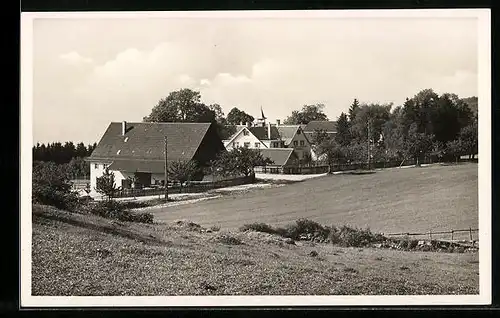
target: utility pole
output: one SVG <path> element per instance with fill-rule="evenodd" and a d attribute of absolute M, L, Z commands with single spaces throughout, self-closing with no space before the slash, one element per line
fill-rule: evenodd
<path fill-rule="evenodd" d="M 168 169 L 167 160 L 167 136 L 165 136 L 164 139 L 165 156 L 164 169 L 164 179 L 165 179 L 164 183 L 165 199 L 166 203 L 168 200 L 168 176 L 167 167 Z"/>
<path fill-rule="evenodd" d="M 368 170 L 370 170 L 371 156 L 371 118 L 368 119 L 367 130 L 368 135 L 367 142 L 367 153 L 368 155 L 367 160 L 367 164 Z"/>

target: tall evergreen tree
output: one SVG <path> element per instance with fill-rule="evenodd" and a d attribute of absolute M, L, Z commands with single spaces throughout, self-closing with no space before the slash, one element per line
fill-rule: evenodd
<path fill-rule="evenodd" d="M 352 139 L 350 125 L 347 114 L 343 112 L 342 112 L 337 121 L 337 133 L 335 134 L 335 138 L 338 144 L 342 145 L 340 146 L 345 146 L 349 145 Z"/>
<path fill-rule="evenodd" d="M 352 122 L 353 122 L 356 116 L 357 112 L 358 111 L 360 106 L 359 101 L 355 98 L 349 109 L 349 121 Z"/>

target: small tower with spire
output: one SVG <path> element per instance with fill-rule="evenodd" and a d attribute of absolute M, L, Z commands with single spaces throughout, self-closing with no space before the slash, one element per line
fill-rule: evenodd
<path fill-rule="evenodd" d="M 261 117 L 259 118 L 257 118 L 257 125 L 264 127 L 266 122 L 266 118 L 263 112 L 262 105 L 261 107 Z"/>

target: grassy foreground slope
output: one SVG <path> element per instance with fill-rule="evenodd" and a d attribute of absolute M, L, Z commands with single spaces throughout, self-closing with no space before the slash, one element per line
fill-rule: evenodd
<path fill-rule="evenodd" d="M 478 253 L 461 253 L 411 252 L 377 249 L 340 248 L 332 245 L 301 242 L 292 245 L 275 236 L 256 232 L 221 232 L 205 233 L 197 232 L 195 227 L 180 225 L 176 223 L 147 225 L 113 221 L 95 216 L 73 214 L 47 207 L 34 206 L 33 220 L 32 269 L 32 295 L 282 295 L 343 295 L 370 294 L 374 295 L 403 294 L 477 294 L 479 286 Z"/>
<path fill-rule="evenodd" d="M 373 231 L 385 233 L 423 231 L 447 231 L 453 229 L 477 228 L 478 224 L 478 165 L 473 163 L 456 165 L 382 170 L 372 174 L 354 175 L 332 175 L 275 188 L 257 190 L 243 194 L 238 194 L 188 205 L 163 208 L 151 208 L 156 220 L 170 221 L 185 218 L 205 226 L 219 225 L 223 228 L 237 228 L 245 223 L 262 222 L 277 226 L 291 223 L 300 218 L 307 218 L 326 225 L 331 224 L 338 225 L 347 224 L 360 227 L 370 227 Z"/>

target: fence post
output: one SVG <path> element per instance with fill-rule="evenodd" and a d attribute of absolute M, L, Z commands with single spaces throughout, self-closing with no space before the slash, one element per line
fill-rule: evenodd
<path fill-rule="evenodd" d="M 470 234 L 470 241 L 472 241 L 472 229 L 470 226 L 469 230 Z"/>
<path fill-rule="evenodd" d="M 429 233 L 429 237 L 431 241 L 432 239 L 432 233 L 430 229 Z"/>
<path fill-rule="evenodd" d="M 451 230 L 451 238 L 452 242 L 454 238 L 454 232 L 455 231 Z"/>

